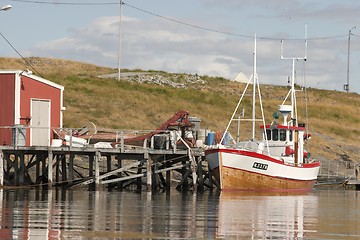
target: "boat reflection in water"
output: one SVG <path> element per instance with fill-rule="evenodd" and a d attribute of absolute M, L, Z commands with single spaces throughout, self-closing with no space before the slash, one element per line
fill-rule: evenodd
<path fill-rule="evenodd" d="M 137 239 L 360 239 L 360 194 L 356 191 L 334 190 L 317 190 L 299 193 L 227 192 L 229 191 L 197 193 L 173 191 L 169 193 L 165 192 L 141 192 L 143 193 L 72 190 L 55 189 L 50 191 L 32 189 L 0 190 L 0 239 Z"/>
<path fill-rule="evenodd" d="M 316 220 L 318 205 L 318 198 L 316 195 L 300 193 L 288 193 L 284 192 L 280 193 L 248 192 L 230 192 L 222 191 L 219 203 L 219 211 L 218 236 L 225 237 L 239 237 L 242 239 L 306 239 L 307 235 L 312 232 L 317 224 Z"/>

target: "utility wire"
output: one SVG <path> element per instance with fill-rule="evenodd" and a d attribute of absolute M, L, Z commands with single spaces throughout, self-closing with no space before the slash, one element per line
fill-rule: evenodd
<path fill-rule="evenodd" d="M 128 6 L 129 7 L 160 18 L 170 21 L 180 24 L 200 29 L 204 30 L 223 34 L 228 35 L 240 37 L 249 38 L 253 39 L 255 37 L 254 36 L 239 34 L 221 31 L 220 30 L 216 30 L 209 28 L 196 25 L 187 23 L 170 18 L 142 9 L 128 4 L 124 2 L 123 3 L 123 4 Z M 347 36 L 347 34 L 343 34 L 345 35 L 341 35 L 324 37 L 307 38 L 307 40 L 320 40 L 338 38 Z M 258 39 L 267 40 L 274 40 L 279 41 L 284 39 L 282 38 L 260 37 L 258 37 L 258 38 Z M 288 40 L 305 40 L 303 39 L 285 39 Z"/>
<path fill-rule="evenodd" d="M 17 2 L 30 3 L 43 4 L 60 5 L 119 5 L 119 3 L 117 2 L 105 2 L 99 3 L 101 2 L 96 3 L 88 2 L 54 2 L 42 1 L 24 0 L 12 0 L 10 1 Z"/>
<path fill-rule="evenodd" d="M 147 14 L 152 15 L 165 20 L 177 23 L 183 25 L 207 31 L 233 36 L 247 38 L 252 38 L 255 36 L 234 33 L 213 29 L 189 23 L 184 22 L 171 18 L 160 15 L 146 10 L 126 3 L 122 1 L 122 4 L 139 11 L 143 12 Z M 100 3 L 90 2 L 63 2 L 59 1 L 55 2 L 44 1 L 26 0 L 10 0 L 15 2 L 32 3 L 42 4 L 65 5 L 119 5 L 121 2 L 104 2 Z M 341 35 L 329 36 L 319 37 L 307 38 L 308 41 L 313 40 L 322 40 L 340 38 L 349 36 L 346 34 Z M 283 40 L 283 38 L 265 37 L 258 37 L 258 39 L 266 40 L 279 41 Z M 288 40 L 304 40 L 303 38 L 295 39 L 285 39 Z"/>
<path fill-rule="evenodd" d="M 0 32 L 1 37 L 5 40 L 18 55 L 29 65 L 27 66 L 30 66 L 37 74 L 38 75 L 43 78 L 45 78 L 34 68 L 36 67 L 32 66 L 32 64 L 23 57 L 20 53 L 8 40 L 4 35 Z"/>

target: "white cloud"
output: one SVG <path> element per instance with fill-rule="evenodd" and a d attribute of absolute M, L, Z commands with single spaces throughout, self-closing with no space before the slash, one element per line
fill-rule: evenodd
<path fill-rule="evenodd" d="M 132 69 L 140 68 L 146 70 L 159 70 L 175 72 L 197 73 L 201 75 L 220 76 L 230 79 L 234 79 L 240 71 L 249 76 L 252 74 L 254 39 L 231 36 L 203 30 L 156 18 L 141 20 L 135 18 L 123 17 L 122 58 L 122 67 Z M 119 41 L 118 37 L 119 25 L 119 16 L 98 18 L 89 25 L 80 29 L 71 29 L 69 36 L 38 44 L 33 51 L 35 56 L 50 56 L 87 62 L 117 68 Z M 309 41 L 308 58 L 306 70 L 308 85 L 314 87 L 342 90 L 344 82 L 344 50 L 346 50 L 346 41 L 342 39 L 331 39 L 327 40 Z M 258 73 L 261 83 L 286 85 L 290 69 L 290 61 L 280 60 L 280 40 L 259 39 L 257 48 L 258 56 Z M 301 75 L 302 63 L 297 63 L 298 67 L 297 75 Z M 303 45 L 297 48 L 299 52 L 303 53 Z"/>

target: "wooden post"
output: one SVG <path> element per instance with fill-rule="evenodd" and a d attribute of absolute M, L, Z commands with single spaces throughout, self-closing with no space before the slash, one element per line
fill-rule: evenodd
<path fill-rule="evenodd" d="M 94 174 L 93 175 L 94 163 L 94 156 L 95 158 L 94 154 L 90 154 L 89 157 L 89 177 L 93 176 Z"/>
<path fill-rule="evenodd" d="M 120 154 L 116 156 L 117 160 L 118 169 L 122 168 L 122 162 Z M 122 180 L 121 182 L 120 180 L 117 184 L 120 190 L 122 190 L 123 184 Z M 121 179 L 122 174 L 120 171 L 117 175 L 119 179 L 120 177 Z"/>
<path fill-rule="evenodd" d="M 59 173 L 60 175 L 60 162 L 62 155 L 56 155 L 56 160 L 55 175 L 55 181 L 58 183 L 60 180 Z"/>
<path fill-rule="evenodd" d="M 48 153 L 48 187 L 50 188 L 52 187 L 53 179 L 52 172 L 53 174 L 52 168 L 53 166 L 52 162 L 53 158 L 53 154 L 52 150 L 49 150 Z"/>
<path fill-rule="evenodd" d="M 71 155 L 70 153 L 69 162 L 69 180 L 68 178 L 69 183 L 73 182 L 74 178 L 74 159 L 75 155 L 72 153 Z"/>
<path fill-rule="evenodd" d="M 107 172 L 111 172 L 112 167 L 111 166 L 111 162 L 112 156 L 110 155 L 108 155 L 106 156 L 107 160 Z M 107 185 L 110 186 L 110 183 Z M 109 179 L 108 177 L 107 179 Z"/>
<path fill-rule="evenodd" d="M 4 157 L 3 152 L 4 151 L 0 150 L 0 187 L 3 187 L 4 183 Z"/>
<path fill-rule="evenodd" d="M 152 159 L 150 155 L 149 155 L 147 151 L 144 154 L 144 159 L 148 161 L 146 161 L 147 167 L 147 190 L 150 191 L 151 191 L 152 185 L 152 167 L 151 169 L 152 163 Z"/>
<path fill-rule="evenodd" d="M 166 189 L 167 191 L 170 190 L 171 180 L 170 182 L 171 178 L 170 180 L 171 177 L 171 173 L 170 170 L 167 170 L 166 173 Z M 166 168 L 169 168 L 171 165 L 170 161 L 169 161 L 166 159 L 165 158 L 166 162 L 165 164 Z"/>
<path fill-rule="evenodd" d="M 37 173 L 35 173 L 36 179 L 36 183 L 40 175 L 40 160 L 41 158 L 39 153 L 36 153 L 36 164 L 35 168 L 36 168 L 35 172 Z"/>
<path fill-rule="evenodd" d="M 18 155 L 20 160 L 19 176 L 19 185 L 24 185 L 25 177 L 25 168 L 24 155 L 25 154 L 21 153 Z"/>
<path fill-rule="evenodd" d="M 157 189 L 159 187 L 159 183 L 158 178 L 156 174 L 156 172 L 158 169 L 157 164 L 152 164 L 154 163 L 151 158 L 151 162 L 152 168 L 151 166 L 152 172 L 152 189 Z"/>
<path fill-rule="evenodd" d="M 19 178 L 18 173 L 19 175 L 18 160 L 18 155 L 16 152 L 14 155 L 13 167 L 14 171 L 14 185 L 17 186 L 18 186 L 19 182 Z M 11 159 L 10 160 L 11 162 Z"/>
<path fill-rule="evenodd" d="M 95 156 L 95 190 L 97 191 L 101 189 L 99 189 L 100 185 L 100 178 L 99 180 L 100 172 L 99 165 L 101 157 L 101 155 L 100 151 L 96 151 Z"/>
<path fill-rule="evenodd" d="M 203 191 L 203 181 L 204 183 L 203 177 L 203 173 L 202 158 L 200 155 L 198 158 L 197 156 L 198 172 L 198 176 L 199 180 L 198 182 L 199 186 L 199 190 L 202 191 Z"/>
<path fill-rule="evenodd" d="M 124 132 L 122 129 L 121 134 L 121 140 L 120 138 L 121 144 L 121 153 L 123 153 L 125 148 L 124 147 Z"/>
<path fill-rule="evenodd" d="M 210 188 L 212 191 L 213 187 L 213 184 L 212 171 L 209 166 L 208 169 L 208 176 Z"/>
<path fill-rule="evenodd" d="M 110 172 L 112 168 L 111 167 L 111 160 L 112 156 L 110 155 L 105 156 L 107 157 L 107 171 Z"/>
<path fill-rule="evenodd" d="M 68 181 L 67 180 L 67 169 L 66 160 L 67 156 L 66 154 L 62 156 L 61 164 L 62 174 L 62 182 Z"/>
<path fill-rule="evenodd" d="M 182 181 L 183 179 L 182 187 L 183 191 L 184 189 L 188 189 L 187 171 L 186 164 L 186 160 L 182 160 L 182 165 L 183 165 L 182 169 L 181 173 L 182 171 Z"/>

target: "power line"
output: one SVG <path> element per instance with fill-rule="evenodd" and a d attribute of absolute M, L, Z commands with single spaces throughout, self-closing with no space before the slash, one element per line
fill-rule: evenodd
<path fill-rule="evenodd" d="M 227 32 L 210 28 L 188 23 L 171 18 L 160 15 L 138 7 L 128 4 L 122 1 L 122 4 L 134 9 L 156 17 L 183 25 L 211 32 L 238 37 L 248 38 L 252 38 L 255 36 Z M 10 1 L 29 3 L 45 4 L 60 5 L 118 5 L 121 3 L 119 2 L 63 2 L 59 1 L 55 2 L 44 1 L 26 0 L 12 0 Z M 346 37 L 348 34 L 344 34 L 340 35 L 330 36 L 319 37 L 307 38 L 308 41 L 313 40 L 323 40 L 339 38 Z M 258 37 L 258 39 L 267 40 L 278 41 L 283 40 L 283 38 L 267 37 Z M 303 40 L 305 39 L 299 38 L 291 38 L 285 40 Z"/>
<path fill-rule="evenodd" d="M 203 30 L 219 33 L 227 35 L 248 38 L 254 38 L 254 36 L 239 34 L 227 32 L 222 31 L 209 28 L 187 23 L 177 20 L 154 13 L 137 7 L 128 4 L 124 2 L 123 4 L 128 6 L 129 7 L 160 18 L 170 21 L 187 26 L 193 27 L 196 28 Z M 307 40 L 320 40 L 338 38 L 342 37 L 347 36 L 345 33 L 344 35 L 330 36 L 325 37 L 307 38 Z M 274 40 L 278 41 L 283 40 L 282 38 L 262 37 L 258 37 L 258 39 L 267 40 Z M 286 39 L 289 40 L 305 40 L 303 39 Z"/>
<path fill-rule="evenodd" d="M 45 78 L 34 68 L 36 67 L 32 66 L 32 64 L 25 59 L 20 53 L 10 42 L 4 35 L 0 32 L 1 37 L 5 40 L 18 55 L 29 65 L 27 66 L 30 66 L 37 74 L 38 75 L 43 78 Z"/>
<path fill-rule="evenodd" d="M 54 2 L 43 1 L 25 0 L 10 0 L 14 2 L 32 3 L 41 4 L 58 5 L 119 5 L 119 3 L 117 2 L 101 2 L 103 3 L 97 2 L 99 3 L 91 2 L 58 2 L 60 1 Z"/>

